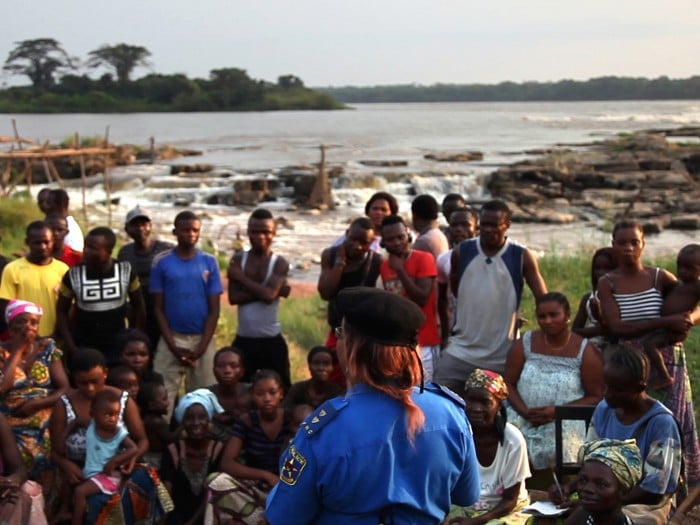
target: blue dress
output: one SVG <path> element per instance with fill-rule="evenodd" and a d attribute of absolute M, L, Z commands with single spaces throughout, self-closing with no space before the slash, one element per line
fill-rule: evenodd
<path fill-rule="evenodd" d="M 405 408 L 401 403 L 381 392 L 365 385 L 353 385 L 344 398 L 336 398 L 325 403 L 308 417 L 280 460 L 280 481 L 273 489 L 267 499 L 266 517 L 271 525 L 321 524 L 372 525 L 383 522 L 397 524 L 435 524 L 441 522 L 449 511 L 451 504 L 470 505 L 478 500 L 480 493 L 479 470 L 471 432 L 461 399 L 431 383 L 421 395 L 415 389 L 411 397 L 425 414 L 425 425 L 416 434 L 414 443 L 409 443 Z"/>

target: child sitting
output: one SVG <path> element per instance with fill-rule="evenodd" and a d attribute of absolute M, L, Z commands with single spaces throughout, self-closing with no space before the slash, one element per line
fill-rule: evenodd
<path fill-rule="evenodd" d="M 88 497 L 97 493 L 113 494 L 119 491 L 122 473 L 128 474 L 133 469 L 138 452 L 137 446 L 128 436 L 128 432 L 124 426 L 120 424 L 120 395 L 112 390 L 102 390 L 96 394 L 91 406 L 91 420 L 86 433 L 86 457 L 83 475 L 87 479 L 75 488 L 73 496 L 74 503 L 72 525 L 80 525 L 83 521 Z"/>
<path fill-rule="evenodd" d="M 107 385 L 112 386 L 121 390 L 128 392 L 129 396 L 136 401 L 140 387 L 138 375 L 132 368 L 122 365 L 117 366 L 109 369 L 107 379 L 106 381 Z"/>
<path fill-rule="evenodd" d="M 120 363 L 131 368 L 137 373 L 139 381 L 141 385 L 147 382 L 155 382 L 164 384 L 163 375 L 152 370 L 152 365 L 150 349 L 150 341 L 147 335 L 139 329 L 127 329 L 117 333 L 116 340 L 116 346 L 119 357 Z"/>
<path fill-rule="evenodd" d="M 219 403 L 224 409 L 223 413 L 213 415 L 212 422 L 212 436 L 225 443 L 232 435 L 232 424 L 234 420 L 239 418 L 251 409 L 250 385 L 239 382 L 244 373 L 243 359 L 241 351 L 236 348 L 229 346 L 218 350 L 214 356 L 213 371 L 217 383 L 208 387 L 210 391 L 214 393 Z"/>
<path fill-rule="evenodd" d="M 690 244 L 682 247 L 677 256 L 677 275 L 679 280 L 664 299 L 661 311 L 662 316 L 681 314 L 686 314 L 694 310 L 700 301 L 700 244 Z M 687 333 L 672 332 L 667 330 L 657 330 L 644 340 L 644 350 L 650 362 L 652 374 L 648 384 L 649 389 L 661 389 L 671 385 L 674 381 L 665 364 L 659 348 L 680 343 L 687 337 Z"/>
<path fill-rule="evenodd" d="M 289 410 L 293 407 L 300 404 L 306 404 L 315 409 L 324 402 L 343 393 L 341 387 L 330 380 L 334 364 L 337 360 L 336 353 L 324 346 L 314 346 L 307 355 L 307 362 L 310 374 L 310 379 L 298 382 L 291 386 L 283 402 L 283 407 Z"/>
<path fill-rule="evenodd" d="M 153 465 L 156 469 L 160 469 L 162 454 L 168 445 L 176 440 L 180 432 L 180 427 L 172 430 L 165 418 L 168 411 L 169 403 L 167 391 L 162 384 L 153 382 L 144 384 L 139 391 L 137 401 L 140 409 L 145 431 L 149 442 L 149 450 L 144 456 L 144 461 Z"/>

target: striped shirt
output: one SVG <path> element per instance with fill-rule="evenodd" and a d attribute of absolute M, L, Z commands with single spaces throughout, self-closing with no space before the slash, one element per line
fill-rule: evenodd
<path fill-rule="evenodd" d="M 659 272 L 657 267 L 654 279 L 654 286 L 646 290 L 636 293 L 618 294 L 612 293 L 618 305 L 621 321 L 634 321 L 660 318 L 663 301 L 663 297 L 660 291 L 655 287 Z"/>
<path fill-rule="evenodd" d="M 268 471 L 274 473 L 279 473 L 279 459 L 290 437 L 289 418 L 285 412 L 282 428 L 276 439 L 270 439 L 265 433 L 260 423 L 258 412 L 254 410 L 249 412 L 251 426 L 247 426 L 241 419 L 235 419 L 232 428 L 232 436 L 239 437 L 243 442 L 243 450 L 245 454 L 246 464 L 250 467 Z"/>

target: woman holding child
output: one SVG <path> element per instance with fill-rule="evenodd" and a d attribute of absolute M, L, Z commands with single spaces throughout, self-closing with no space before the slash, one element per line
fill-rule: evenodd
<path fill-rule="evenodd" d="M 63 473 L 67 491 L 84 480 L 82 468 L 86 454 L 86 430 L 90 421 L 92 403 L 97 393 L 109 388 L 120 396 L 119 420 L 127 429 L 130 437 L 137 446 L 139 457 L 147 451 L 148 444 L 137 405 L 127 393 L 106 385 L 107 371 L 102 352 L 90 349 L 81 349 L 74 355 L 71 365 L 72 377 L 76 388 L 69 390 L 55 405 L 50 427 L 52 447 L 51 457 Z M 88 498 L 88 516 L 91 523 L 106 520 L 128 523 L 154 523 L 161 518 L 164 512 L 172 508 L 172 503 L 154 470 L 138 463 L 120 490 L 112 496 L 101 494 Z M 64 507 L 60 514 L 69 513 L 68 509 Z M 66 505 L 70 498 L 64 497 L 63 501 Z"/>
<path fill-rule="evenodd" d="M 0 345 L 0 412 L 5 415 L 12 430 L 23 460 L 27 466 L 30 478 L 39 481 L 47 496 L 51 487 L 52 475 L 49 458 L 50 452 L 49 427 L 53 406 L 68 387 L 68 382 L 61 358 L 62 354 L 51 338 L 38 338 L 39 321 L 43 313 L 42 307 L 27 301 L 11 300 L 6 307 L 5 316 L 11 338 Z"/>
<path fill-rule="evenodd" d="M 617 268 L 600 280 L 598 288 L 603 320 L 609 332 L 627 345 L 642 350 L 644 346 L 644 338 L 659 330 L 684 334 L 699 320 L 698 311 L 663 315 L 665 306 L 664 301 L 678 284 L 674 275 L 663 269 L 645 266 L 642 261 L 642 254 L 645 244 L 643 229 L 639 223 L 631 221 L 621 221 L 614 226 L 612 244 L 618 264 Z M 700 482 L 700 454 L 690 385 L 687 373 L 685 352 L 681 342 L 657 348 L 673 383 L 654 391 L 654 395 L 674 414 L 681 426 L 684 444 L 684 455 L 689 483 Z M 652 370 L 652 381 L 659 377 L 660 369 Z"/>

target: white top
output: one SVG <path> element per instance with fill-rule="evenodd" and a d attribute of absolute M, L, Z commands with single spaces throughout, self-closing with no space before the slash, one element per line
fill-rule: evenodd
<path fill-rule="evenodd" d="M 84 250 L 84 237 L 81 229 L 74 217 L 69 215 L 66 219 L 68 229 L 68 233 L 64 240 L 64 244 L 76 251 L 83 252 Z"/>
<path fill-rule="evenodd" d="M 488 466 L 479 465 L 479 470 L 481 482 L 479 501 L 471 507 L 478 510 L 493 508 L 501 499 L 505 489 L 521 483 L 518 499 L 518 504 L 528 501 L 528 494 L 523 481 L 531 476 L 525 440 L 520 431 L 510 423 L 506 423 L 503 444 L 499 443 L 495 458 L 492 464 Z"/>

